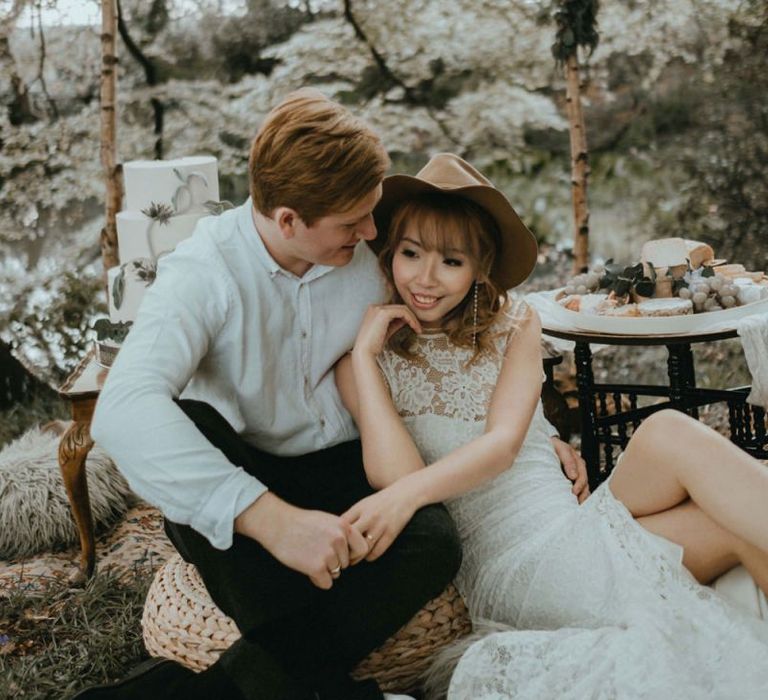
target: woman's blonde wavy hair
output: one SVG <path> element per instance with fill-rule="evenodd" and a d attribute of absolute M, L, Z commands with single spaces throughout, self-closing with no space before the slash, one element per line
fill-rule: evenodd
<path fill-rule="evenodd" d="M 421 245 L 426 251 L 438 250 L 450 258 L 450 249 L 459 249 L 468 257 L 473 267 L 478 290 L 477 324 L 474 323 L 474 283 L 461 302 L 444 317 L 442 327 L 451 342 L 458 346 L 476 350 L 467 364 L 472 364 L 482 353 L 495 353 L 494 339 L 499 335 L 490 331 L 500 313 L 507 305 L 507 292 L 492 277 L 493 264 L 500 250 L 501 234 L 495 221 L 482 207 L 460 196 L 437 193 L 427 193 L 405 200 L 393 213 L 385 245 L 379 254 L 379 263 L 391 290 L 390 303 L 402 304 L 403 300 L 397 292 L 393 279 L 392 264 L 396 249 L 405 235 L 407 228 L 418 230 Z M 406 326 L 390 338 L 389 347 L 398 354 L 410 359 L 414 359 L 415 333 Z"/>

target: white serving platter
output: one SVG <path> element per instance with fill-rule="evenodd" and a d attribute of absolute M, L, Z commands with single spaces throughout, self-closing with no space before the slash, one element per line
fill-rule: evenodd
<path fill-rule="evenodd" d="M 563 290 L 558 289 L 548 292 L 541 292 L 533 295 L 532 304 L 542 316 L 543 324 L 546 328 L 550 322 L 564 330 L 578 330 L 617 335 L 663 335 L 694 334 L 735 329 L 740 319 L 756 314 L 768 314 L 768 299 L 725 310 L 669 317 L 610 317 L 575 312 L 560 305 L 554 298 Z"/>

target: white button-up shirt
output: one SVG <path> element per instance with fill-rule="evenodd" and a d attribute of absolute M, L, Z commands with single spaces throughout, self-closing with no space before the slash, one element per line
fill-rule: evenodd
<path fill-rule="evenodd" d="M 110 453 L 136 494 L 159 507 L 173 522 L 188 524 L 208 538 L 213 546 L 223 549 L 231 546 L 234 519 L 267 490 L 261 482 L 230 462 L 207 441 L 172 399 L 180 397 L 204 401 L 215 407 L 245 440 L 264 451 L 279 455 L 299 455 L 318 450 L 358 437 L 356 427 L 342 404 L 334 382 L 332 366 L 352 346 L 367 305 L 384 301 L 385 286 L 373 253 L 364 242 L 358 244 L 352 261 L 344 267 L 313 266 L 301 278 L 283 269 L 271 257 L 255 229 L 250 200 L 238 208 L 200 221 L 192 237 L 160 260 L 157 279 L 147 291 L 136 320 L 101 392 L 91 429 L 92 437 Z"/>

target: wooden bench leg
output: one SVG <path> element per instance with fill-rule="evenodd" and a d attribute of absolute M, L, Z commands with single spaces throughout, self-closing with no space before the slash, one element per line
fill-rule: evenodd
<path fill-rule="evenodd" d="M 83 586 L 93 573 L 95 565 L 95 549 L 93 521 L 90 506 L 85 467 L 87 455 L 94 443 L 90 436 L 90 420 L 75 420 L 63 436 L 59 445 L 58 460 L 75 522 L 79 532 L 81 548 L 79 570 L 69 579 L 73 586 Z"/>

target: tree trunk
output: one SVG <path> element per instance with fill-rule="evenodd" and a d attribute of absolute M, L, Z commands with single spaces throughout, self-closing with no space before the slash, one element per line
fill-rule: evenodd
<path fill-rule="evenodd" d="M 574 262 L 573 269 L 574 275 L 588 270 L 589 259 L 589 213 L 587 195 L 587 184 L 589 173 L 589 167 L 585 128 L 580 97 L 580 83 L 578 57 L 574 54 L 567 59 L 565 66 L 566 74 L 566 105 L 569 122 L 571 153 L 571 178 L 574 219 Z"/>
<path fill-rule="evenodd" d="M 117 18 L 117 26 L 118 32 L 130 54 L 143 68 L 148 86 L 155 87 L 158 83 L 157 71 L 154 63 L 141 49 L 132 38 L 122 12 L 120 0 L 116 0 Z M 154 156 L 157 160 L 163 160 L 163 150 L 164 104 L 158 97 L 154 96 L 150 101 L 153 109 L 155 141 Z"/>
<path fill-rule="evenodd" d="M 116 131 L 116 80 L 117 76 L 116 37 L 117 18 L 115 4 L 115 0 L 102 0 L 102 32 L 101 36 L 102 52 L 101 93 L 101 134 L 100 153 L 106 186 L 105 209 L 105 224 L 100 236 L 105 288 L 107 283 L 107 271 L 119 263 L 119 259 L 116 226 L 116 214 L 121 208 L 122 194 L 121 169 L 117 162 Z"/>

